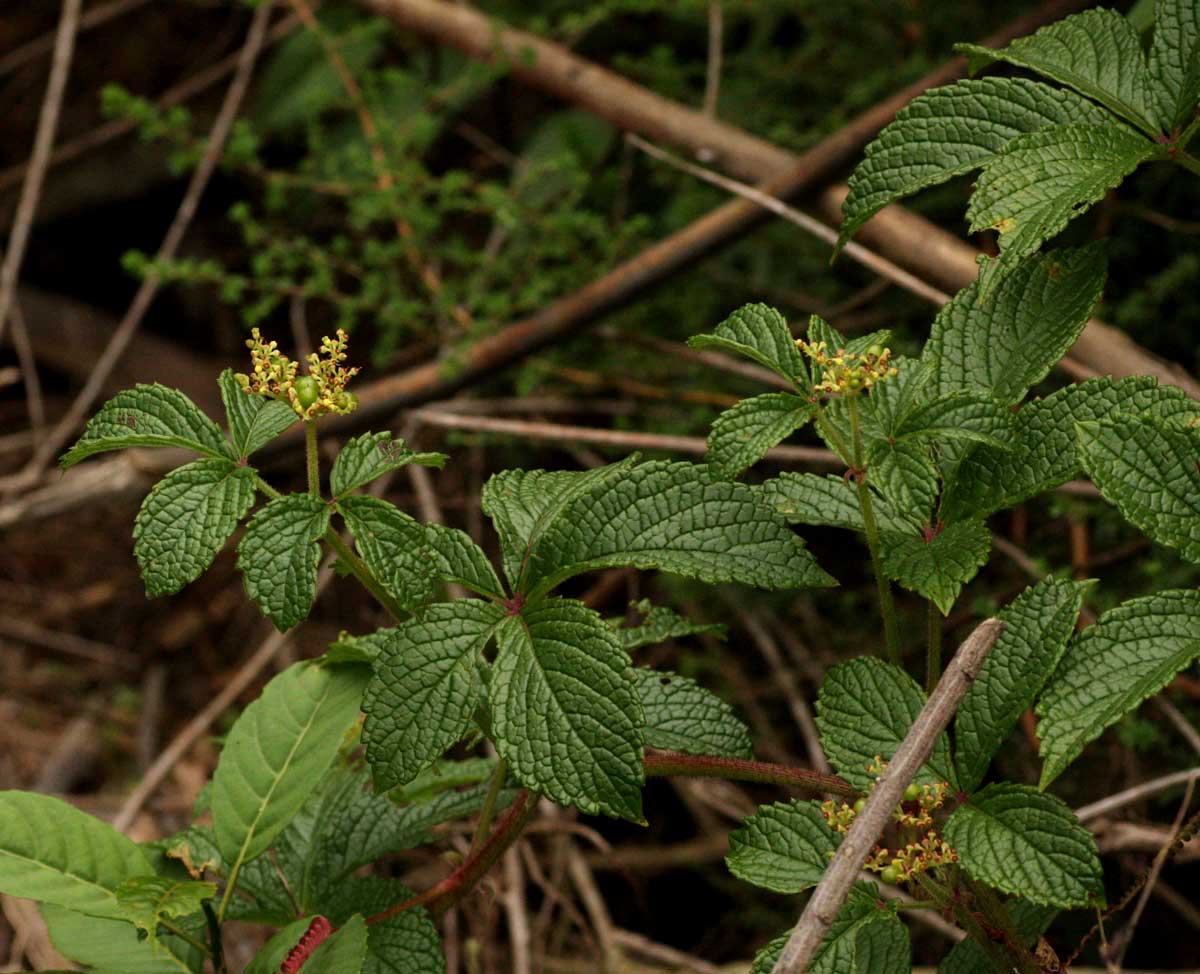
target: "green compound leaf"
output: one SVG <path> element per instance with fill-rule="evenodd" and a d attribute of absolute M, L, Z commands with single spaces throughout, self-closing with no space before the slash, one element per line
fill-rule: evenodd
<path fill-rule="evenodd" d="M 122 912 L 114 893 L 126 879 L 153 873 L 148 859 L 137 845 L 103 821 L 89 815 L 54 797 L 26 792 L 0 790 L 0 892 L 53 904 L 96 917 L 122 919 Z"/>
<path fill-rule="evenodd" d="M 87 423 L 83 434 L 58 463 L 64 471 L 81 460 L 98 453 L 135 447 L 173 447 L 191 450 L 207 457 L 237 459 L 218 426 L 210 419 L 182 391 L 156 384 L 141 384 L 117 394 Z"/>
<path fill-rule="evenodd" d="M 764 482 L 759 489 L 764 502 L 786 520 L 818 526 L 838 527 L 863 532 L 864 528 L 857 490 L 844 477 L 833 475 L 801 474 L 786 472 L 777 477 Z M 921 525 L 892 508 L 882 497 L 874 496 L 872 506 L 880 530 L 903 533 L 918 529 Z"/>
<path fill-rule="evenodd" d="M 937 496 L 939 478 L 937 469 L 923 444 L 914 440 L 891 442 L 885 440 L 874 443 L 867 453 L 868 482 L 882 495 L 893 509 L 904 511 L 924 525 L 932 520 L 934 504 Z"/>
<path fill-rule="evenodd" d="M 889 762 L 909 731 L 925 702 L 925 695 L 916 682 L 901 669 L 871 657 L 860 657 L 837 665 L 830 670 L 818 694 L 816 722 L 821 734 L 823 748 L 830 762 L 847 781 L 860 791 L 869 791 L 876 777 L 867 770 L 877 756 Z M 918 783 L 955 782 L 946 734 L 938 737 L 928 761 L 915 778 Z"/>
<path fill-rule="evenodd" d="M 504 598 L 505 589 L 483 550 L 463 531 L 436 524 L 425 524 L 426 540 L 423 552 L 433 574 L 442 580 L 458 584 L 481 595 Z"/>
<path fill-rule="evenodd" d="M 466 733 L 479 701 L 482 652 L 506 614 L 500 606 L 476 600 L 462 599 L 430 606 L 422 616 L 376 634 L 380 651 L 362 704 L 367 717 L 362 731 L 368 760 L 378 789 L 388 789 L 408 782 L 436 761 Z"/>
<path fill-rule="evenodd" d="M 1096 623 L 1074 637 L 1038 705 L 1038 733 L 1044 765 L 1039 787 L 1045 788 L 1079 755 L 1084 746 L 1162 687 L 1200 655 L 1200 591 L 1176 590 L 1130 600 L 1104 613 Z"/>
<path fill-rule="evenodd" d="M 316 948 L 301 968 L 302 974 L 363 974 L 368 950 L 368 931 L 364 918 L 360 915 L 354 915 L 342 923 L 338 929 Z"/>
<path fill-rule="evenodd" d="M 995 228 L 999 233 L 1000 258 L 986 268 L 982 292 L 989 292 L 1002 277 L 1118 184 L 1142 163 L 1162 155 L 1162 147 L 1118 124 L 1076 123 L 1045 129 L 1012 140 L 1003 154 L 981 171 L 966 213 L 972 232 Z"/>
<path fill-rule="evenodd" d="M 212 899 L 216 893 L 216 884 L 196 881 L 183 881 L 161 876 L 139 876 L 124 881 L 116 890 L 118 906 L 125 918 L 145 933 L 150 945 L 158 947 L 157 929 L 160 922 L 189 916 L 200 912 L 203 902 Z"/>
<path fill-rule="evenodd" d="M 985 302 L 979 300 L 979 281 L 960 291 L 936 316 L 923 358 L 936 364 L 936 388 L 942 394 L 958 390 L 972 390 L 990 395 L 1004 405 L 1016 404 L 1063 357 L 1081 333 L 1102 292 L 1106 276 L 1107 261 L 1101 244 L 1037 254 L 1019 264 L 994 288 Z"/>
<path fill-rule="evenodd" d="M 690 679 L 671 672 L 635 667 L 631 671 L 636 692 L 641 702 L 645 717 L 645 742 L 648 746 L 692 754 L 748 759 L 754 755 L 748 730 L 727 702 Z"/>
<path fill-rule="evenodd" d="M 422 466 L 442 468 L 449 457 L 441 453 L 416 453 L 406 447 L 403 438 L 393 439 L 391 432 L 366 433 L 347 441 L 335 459 L 330 474 L 330 489 L 334 498 L 340 498 L 349 492 L 374 480 L 386 472 L 414 463 Z"/>
<path fill-rule="evenodd" d="M 289 667 L 270 681 L 259 698 L 248 706 L 231 728 L 213 778 L 211 799 L 215 838 L 222 857 L 233 872 L 265 851 L 306 801 L 333 760 L 347 730 L 357 721 L 366 675 L 365 667 L 347 666 L 323 668 L 302 662 Z"/>
<path fill-rule="evenodd" d="M 273 440 L 298 420 L 296 412 L 287 403 L 251 393 L 241 387 L 237 382 L 231 369 L 226 369 L 221 374 L 218 381 L 234 448 L 239 458 L 246 458 Z"/>
<path fill-rule="evenodd" d="M 1175 426 L 1151 417 L 1123 416 L 1107 421 L 1081 424 L 1077 427 L 1079 439 L 1079 456 L 1084 468 L 1105 498 L 1116 505 L 1124 517 L 1158 543 L 1178 549 L 1183 558 L 1195 562 L 1200 561 L 1200 433 L 1191 428 Z"/>
<path fill-rule="evenodd" d="M 945 837 L 960 857 L 961 866 L 971 876 L 995 888 L 1037 904 L 1070 908 L 1104 903 L 1102 871 L 1095 839 L 1061 800 L 1029 786 L 1004 782 L 987 786 L 951 815 L 945 826 Z"/>
<path fill-rule="evenodd" d="M 961 589 L 987 561 L 991 545 L 991 534 L 981 521 L 964 521 L 949 525 L 928 541 L 921 536 L 883 532 L 882 537 L 882 568 L 887 577 L 933 601 L 943 615 L 948 615 Z"/>
<path fill-rule="evenodd" d="M 806 399 L 786 393 L 768 393 L 743 400 L 719 415 L 713 423 L 708 439 L 708 467 L 714 479 L 731 480 L 761 459 L 768 451 L 809 421 L 816 407 Z"/>
<path fill-rule="evenodd" d="M 1058 912 L 1058 908 L 1039 905 L 1020 900 L 1005 903 L 1015 927 L 1027 946 L 1031 946 L 1038 936 L 1045 931 Z M 958 943 L 945 957 L 937 969 L 937 974 L 977 974 L 990 968 L 991 962 L 985 950 L 978 941 L 968 937 Z"/>
<path fill-rule="evenodd" d="M 663 606 L 651 606 L 647 600 L 637 603 L 632 603 L 632 607 L 645 614 L 643 621 L 636 626 L 622 627 L 623 617 L 606 620 L 623 649 L 628 652 L 649 645 L 656 645 L 670 640 L 692 635 L 710 634 L 723 639 L 727 627 L 722 624 L 707 624 L 694 622 Z"/>
<path fill-rule="evenodd" d="M 337 507 L 354 537 L 359 553 L 371 572 L 389 594 L 410 611 L 428 601 L 433 595 L 431 571 L 424 549 L 427 541 L 425 526 L 386 501 L 375 497 L 353 495 L 337 501 Z"/>
<path fill-rule="evenodd" d="M 1042 28 L 1033 34 L 1016 40 L 1001 51 L 969 43 L 956 45 L 957 52 L 968 55 L 972 73 L 995 59 L 1033 71 L 1062 84 L 1097 102 L 1152 136 L 1158 133 L 1149 106 L 1146 64 L 1138 34 L 1123 15 L 1113 10 L 1100 8 L 1084 11 Z"/>
<path fill-rule="evenodd" d="M 1200 7 L 1192 0 L 1156 0 L 1155 7 L 1156 18 L 1149 60 L 1150 87 L 1160 127 L 1164 133 L 1185 124 L 1200 101 Z"/>
<path fill-rule="evenodd" d="M 270 501 L 250 521 L 238 548 L 237 567 L 242 571 L 247 594 L 282 632 L 306 618 L 315 598 L 320 551 L 319 541 L 329 526 L 330 508 L 323 500 L 310 494 L 295 493 Z"/>
<path fill-rule="evenodd" d="M 888 204 L 989 163 L 1014 137 L 1052 125 L 1083 121 L 1096 125 L 1110 119 L 1106 111 L 1074 93 L 1022 78 L 988 78 L 967 80 L 928 91 L 908 104 L 865 150 L 865 157 L 849 178 L 849 192 L 843 204 L 843 219 L 838 244 L 839 250 L 869 218 Z"/>
<path fill-rule="evenodd" d="M 517 780 L 562 805 L 575 805 L 587 813 L 603 813 L 640 822 L 643 769 L 643 712 L 629 673 L 629 659 L 599 615 L 575 601 L 554 598 L 527 605 L 519 616 L 509 617 L 498 631 L 498 649 L 489 689 L 496 746 Z"/>
<path fill-rule="evenodd" d="M 163 934 L 154 945 L 147 939 L 140 939 L 138 930 L 130 923 L 112 919 L 102 919 L 43 903 L 41 909 L 52 944 L 63 955 L 86 967 L 90 974 L 198 974 L 203 970 L 204 956 L 200 951 L 175 936 Z"/>
<path fill-rule="evenodd" d="M 772 307 L 759 303 L 746 305 L 731 314 L 710 334 L 703 334 L 692 337 L 687 344 L 696 349 L 717 348 L 725 351 L 742 355 L 773 371 L 802 391 L 807 390 L 810 384 L 804 359 L 794 343 L 793 336 L 784 317 Z"/>
<path fill-rule="evenodd" d="M 932 439 L 936 441 L 961 441 L 1003 448 L 1012 437 L 1013 423 L 1011 414 L 991 396 L 968 390 L 962 390 L 941 395 L 912 409 L 897 427 L 894 434 L 895 439 Z"/>
<path fill-rule="evenodd" d="M 796 535 L 744 484 L 710 481 L 705 467 L 685 463 L 649 462 L 628 469 L 620 480 L 606 481 L 568 504 L 535 546 L 530 557 L 529 576 L 539 580 L 534 593 L 544 593 L 571 576 L 591 570 L 628 565 L 644 569 L 654 568 L 710 582 L 735 581 L 768 589 L 819 587 L 834 584 Z"/>
<path fill-rule="evenodd" d="M 725 863 L 735 876 L 754 885 L 780 893 L 792 894 L 814 886 L 821 880 L 835 851 L 841 842 L 841 836 L 828 826 L 817 803 L 812 801 L 795 801 L 762 806 L 744 822 L 744 826 L 730 834 L 730 850 Z"/>
<path fill-rule="evenodd" d="M 958 709 L 955 720 L 955 762 L 961 788 L 971 792 L 981 781 L 993 756 L 1008 737 L 1023 712 L 1031 706 L 1059 662 L 1073 631 L 1084 597 L 1093 582 L 1048 578 L 1028 588 L 998 615 L 1006 626 Z"/>
<path fill-rule="evenodd" d="M 412 909 L 367 926 L 367 954 L 361 974 L 444 974 L 445 960 L 437 930 L 425 909 Z M 352 913 L 371 916 L 412 897 L 413 893 L 398 881 L 378 876 L 370 876 L 343 884 L 330 901 L 326 911 L 330 919 L 336 924 Z"/>
<path fill-rule="evenodd" d="M 134 550 L 149 598 L 175 593 L 200 576 L 209 566 L 255 501 L 256 471 L 226 459 L 203 459 L 191 462 L 168 473 L 147 495 L 136 518 L 133 535 L 135 540 Z"/>

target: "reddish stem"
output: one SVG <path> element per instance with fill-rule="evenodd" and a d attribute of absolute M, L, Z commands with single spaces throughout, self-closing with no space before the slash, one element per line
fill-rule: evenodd
<path fill-rule="evenodd" d="M 798 788 L 818 793 L 828 793 L 850 798 L 858 797 L 859 793 L 850 784 L 840 777 L 785 765 L 741 759 L 691 755 L 659 750 L 647 750 L 644 761 L 646 777 L 686 776 L 722 778 L 728 780 L 757 782 Z"/>

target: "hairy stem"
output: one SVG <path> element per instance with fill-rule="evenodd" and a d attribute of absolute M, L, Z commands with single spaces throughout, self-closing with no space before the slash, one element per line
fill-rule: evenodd
<path fill-rule="evenodd" d="M 974 880 L 960 869 L 957 873 L 986 925 L 989 939 L 998 946 L 1006 960 L 1001 970 L 1021 974 L 1041 974 L 1043 969 L 1025 946 L 1012 920 L 1008 910 L 994 891 L 985 885 Z"/>
<path fill-rule="evenodd" d="M 477 854 L 484 844 L 491 826 L 499 796 L 502 790 L 507 773 L 507 764 L 504 759 L 500 758 L 497 763 L 492 775 L 469 851 L 470 856 Z"/>
<path fill-rule="evenodd" d="M 360 556 L 347 545 L 333 528 L 328 528 L 322 538 L 336 554 L 346 567 L 372 596 L 398 621 L 406 620 L 410 616 L 395 598 L 389 594 Z"/>
<path fill-rule="evenodd" d="M 308 488 L 312 496 L 320 497 L 320 483 L 318 449 L 316 426 L 315 420 L 306 420 L 304 424 L 305 430 Z"/>
<path fill-rule="evenodd" d="M 926 690 L 927 694 L 931 693 L 937 684 L 941 674 L 942 638 L 942 618 L 939 610 L 933 601 L 928 600 L 928 640 L 926 674 Z"/>
<path fill-rule="evenodd" d="M 765 762 L 719 757 L 691 755 L 667 751 L 650 750 L 645 753 L 644 764 L 646 777 L 664 777 L 675 776 L 723 778 L 727 780 L 756 782 L 804 789 L 812 792 L 833 794 L 849 798 L 858 797 L 858 792 L 842 778 L 805 769 Z"/>

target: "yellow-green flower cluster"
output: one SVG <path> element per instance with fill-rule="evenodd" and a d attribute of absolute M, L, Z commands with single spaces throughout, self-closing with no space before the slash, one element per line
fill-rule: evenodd
<path fill-rule="evenodd" d="M 886 883 L 909 882 L 919 874 L 937 867 L 958 862 L 958 856 L 952 847 L 933 830 L 929 830 L 920 841 L 907 844 L 897 852 L 877 845 L 864 864 L 867 869 L 878 872 Z"/>
<path fill-rule="evenodd" d="M 878 382 L 899 372 L 891 363 L 891 350 L 874 344 L 862 354 L 848 352 L 844 347 L 831 353 L 823 341 L 812 343 L 797 338 L 796 344 L 821 370 L 821 381 L 813 386 L 816 392 L 832 395 L 854 395 L 871 388 Z"/>
<path fill-rule="evenodd" d="M 320 351 L 307 356 L 308 375 L 298 376 L 298 364 L 279 351 L 276 341 L 265 342 L 256 327 L 246 343 L 251 353 L 252 373 L 235 375 L 239 384 L 249 392 L 287 402 L 301 419 L 310 420 L 329 413 L 348 414 L 357 407 L 357 398 L 345 388 L 358 371 L 358 367 L 346 368 L 340 364 L 346 360 L 347 334 L 340 328 L 334 337 L 322 337 Z"/>

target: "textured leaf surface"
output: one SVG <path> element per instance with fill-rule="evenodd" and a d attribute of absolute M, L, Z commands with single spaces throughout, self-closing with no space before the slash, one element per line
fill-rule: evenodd
<path fill-rule="evenodd" d="M 355 915 L 344 921 L 338 929 L 315 949 L 310 957 L 301 967 L 301 974 L 362 974 L 367 956 L 368 942 L 368 930 L 362 915 Z"/>
<path fill-rule="evenodd" d="M 759 303 L 746 305 L 731 314 L 710 334 L 700 334 L 689 339 L 689 345 L 697 349 L 715 348 L 742 355 L 773 371 L 803 390 L 809 387 L 807 367 L 801 354 L 795 345 L 791 331 L 782 315 L 772 307 Z"/>
<path fill-rule="evenodd" d="M 226 369 L 221 374 L 218 381 L 235 453 L 241 458 L 246 458 L 274 439 L 299 420 L 294 410 L 286 403 L 248 392 L 237 383 L 232 370 Z"/>
<path fill-rule="evenodd" d="M 157 946 L 139 937 L 138 931 L 131 923 L 86 915 L 49 904 L 43 904 L 41 910 L 52 944 L 63 955 L 83 965 L 94 974 L 199 974 L 203 969 L 203 954 L 176 937 L 168 935 L 160 937 Z"/>
<path fill-rule="evenodd" d="M 872 657 L 860 657 L 835 666 L 830 670 L 818 694 L 816 719 L 825 753 L 840 775 L 861 791 L 869 790 L 875 777 L 867 770 L 877 755 L 885 761 L 890 760 L 908 732 L 925 702 L 925 695 L 916 682 L 903 671 Z M 944 734 L 938 737 L 929 760 L 914 779 L 919 783 L 954 782 L 948 741 Z"/>
<path fill-rule="evenodd" d="M 726 859 L 727 866 L 735 876 L 754 885 L 781 893 L 796 893 L 816 885 L 821 880 L 832 856 L 841 842 L 841 836 L 828 826 L 817 803 L 812 801 L 795 801 L 762 806 L 737 830 L 730 834 L 730 851 Z"/>
<path fill-rule="evenodd" d="M 1040 787 L 1047 787 L 1079 754 L 1085 745 L 1152 694 L 1157 692 L 1200 655 L 1200 591 L 1178 589 L 1128 601 L 1103 614 L 1099 621 L 1074 637 L 1036 709 L 1042 719 L 1037 728 L 1044 762 Z"/>
<path fill-rule="evenodd" d="M 865 151 L 865 157 L 849 178 L 849 193 L 844 202 L 839 245 L 849 239 L 865 221 L 888 204 L 976 168 L 990 161 L 1016 136 L 1052 125 L 1080 121 L 1098 124 L 1107 120 L 1109 115 L 1093 103 L 1073 93 L 1022 78 L 985 78 L 967 80 L 928 91 L 904 107 Z"/>
<path fill-rule="evenodd" d="M 920 442 L 904 441 L 893 443 L 879 440 L 867 453 L 868 482 L 885 497 L 892 508 L 904 511 L 923 524 L 931 521 L 938 488 L 938 472 L 925 447 Z"/>
<path fill-rule="evenodd" d="M 366 433 L 347 441 L 335 458 L 330 474 L 330 488 L 334 497 L 341 497 L 349 492 L 374 480 L 386 472 L 414 463 L 423 466 L 441 468 L 448 457 L 443 453 L 416 453 L 407 448 L 403 439 L 393 437 L 391 432 Z"/>
<path fill-rule="evenodd" d="M 178 880 L 161 876 L 138 876 L 124 881 L 116 890 L 117 903 L 124 917 L 145 933 L 150 944 L 154 946 L 158 944 L 157 930 L 161 919 L 171 920 L 199 913 L 203 902 L 212 899 L 216 893 L 215 883 Z"/>
<path fill-rule="evenodd" d="M 1124 517 L 1157 542 L 1178 549 L 1183 557 L 1194 562 L 1200 561 L 1200 434 L 1195 429 L 1171 425 L 1151 417 L 1122 416 L 1105 422 L 1079 424 L 1078 429 L 1080 458 L 1085 469 L 1105 498 L 1116 505 Z"/>
<path fill-rule="evenodd" d="M 1011 414 L 990 396 L 971 391 L 958 391 L 939 396 L 912 409 L 895 431 L 895 438 L 921 439 L 926 438 L 943 441 L 963 441 L 1003 447 L 1011 438 L 1013 426 Z"/>
<path fill-rule="evenodd" d="M 973 877 L 1004 892 L 1017 895 L 1033 903 L 1061 907 L 1084 907 L 1095 901 L 1104 902 L 1102 871 L 1094 838 L 1060 799 L 1027 786 L 1004 782 L 987 786 L 952 814 L 945 826 L 946 839 L 959 855 L 962 867 Z"/>
<path fill-rule="evenodd" d="M 1151 88 L 1160 126 L 1165 133 L 1185 123 L 1200 101 L 1200 7 L 1195 0 L 1155 0 L 1155 25 L 1149 60 Z"/>
<path fill-rule="evenodd" d="M 107 402 L 86 425 L 83 434 L 59 462 L 63 470 L 94 454 L 133 447 L 175 447 L 191 450 L 206 456 L 236 459 L 218 426 L 201 411 L 188 397 L 178 390 L 156 384 L 137 386 L 119 393 Z"/>
<path fill-rule="evenodd" d="M 706 468 L 686 463 L 648 462 L 629 469 L 621 479 L 607 482 L 569 503 L 535 547 L 530 558 L 530 576 L 540 579 L 536 591 L 543 592 L 582 571 L 627 565 L 660 569 L 710 582 L 736 581 L 769 589 L 825 586 L 833 583 L 800 541 L 774 512 L 758 501 L 754 491 L 743 484 L 709 481 Z"/>
<path fill-rule="evenodd" d="M 238 548 L 238 568 L 242 571 L 247 594 L 282 632 L 306 618 L 315 598 L 320 552 L 319 540 L 329 526 L 330 508 L 320 498 L 309 494 L 295 493 L 270 501 L 250 521 Z"/>
<path fill-rule="evenodd" d="M 0 892 L 53 904 L 93 916 L 119 919 L 122 915 L 115 897 L 116 888 L 127 879 L 152 873 L 150 863 L 137 845 L 103 821 L 82 812 L 57 798 L 28 792 L 0 791 Z"/>
<path fill-rule="evenodd" d="M 356 495 L 342 498 L 336 505 L 355 538 L 355 543 L 362 558 L 375 577 L 400 604 L 411 611 L 433 597 L 431 571 L 425 552 L 426 527 L 387 501 L 373 497 Z"/>
<path fill-rule="evenodd" d="M 787 472 L 763 483 L 760 489 L 764 502 L 780 515 L 790 521 L 820 526 L 838 527 L 862 532 L 864 528 L 856 489 L 842 477 L 833 475 L 801 474 Z M 880 497 L 875 497 L 871 506 L 881 530 L 899 532 L 910 531 L 921 526 L 904 517 Z"/>
<path fill-rule="evenodd" d="M 1032 704 L 1057 665 L 1072 633 L 1085 595 L 1093 583 L 1048 578 L 1031 587 L 998 614 L 1006 626 L 959 707 L 955 719 L 955 760 L 961 788 L 972 791 L 982 780 L 991 759 L 1013 730 L 1021 714 Z"/>
<path fill-rule="evenodd" d="M 647 601 L 634 606 L 647 614 L 640 624 L 629 627 L 621 627 L 624 620 L 620 618 L 606 620 L 623 649 L 627 651 L 691 635 L 709 634 L 723 639 L 727 627 L 722 624 L 708 624 L 695 622 L 679 615 L 669 608 L 662 606 L 650 606 Z"/>
<path fill-rule="evenodd" d="M 443 580 L 459 584 L 477 593 L 503 598 L 505 589 L 483 550 L 463 531 L 436 524 L 427 524 L 424 554 L 435 575 Z"/>
<path fill-rule="evenodd" d="M 363 667 L 322 668 L 299 662 L 270 680 L 261 696 L 248 706 L 230 730 L 212 781 L 212 811 L 217 845 L 225 862 L 235 869 L 264 852 L 305 802 L 336 755 L 345 732 L 356 722 L 366 675 Z"/>
<path fill-rule="evenodd" d="M 251 467 L 239 467 L 227 459 L 203 459 L 189 463 L 170 472 L 158 482 L 145 499 L 134 522 L 134 551 L 149 597 L 172 594 L 197 578 L 209 567 L 254 502 L 256 474 Z"/>
<path fill-rule="evenodd" d="M 367 715 L 362 734 L 377 787 L 383 789 L 406 783 L 434 762 L 466 733 L 479 699 L 479 674 L 483 650 L 506 613 L 500 607 L 480 601 L 466 599 L 432 605 L 422 616 L 379 634 L 384 641 L 362 704 Z"/>
<path fill-rule="evenodd" d="M 362 969 L 363 974 L 444 974 L 445 961 L 437 931 L 425 910 L 413 909 L 368 926 L 367 954 Z M 373 915 L 412 896 L 412 892 L 395 880 L 373 876 L 345 883 L 328 906 L 328 914 L 333 923 L 340 923 L 349 914 Z"/>
<path fill-rule="evenodd" d="M 930 540 L 910 534 L 903 535 L 886 532 L 882 535 L 882 568 L 887 577 L 933 601 L 944 615 L 948 614 L 961 589 L 987 561 L 991 545 L 991 534 L 981 521 L 963 521 L 948 526 Z"/>
<path fill-rule="evenodd" d="M 984 948 L 975 940 L 967 938 L 958 943 L 945 957 L 937 969 L 938 974 L 977 974 L 990 968 L 991 962 Z M 1048 907 L 1021 901 L 1009 901 L 1006 905 L 1015 927 L 1027 944 L 1031 944 L 1037 936 L 1044 932 L 1059 911 L 1054 907 Z"/>
<path fill-rule="evenodd" d="M 732 480 L 763 457 L 766 452 L 808 422 L 816 407 L 804 398 L 786 393 L 769 393 L 743 400 L 720 414 L 713 423 L 708 439 L 708 466 L 714 478 Z"/>
<path fill-rule="evenodd" d="M 510 617 L 498 632 L 499 647 L 489 690 L 496 746 L 521 783 L 561 804 L 640 821 L 643 772 L 643 713 L 629 674 L 629 659 L 601 618 L 580 603 L 563 599 L 551 599 L 527 605 L 520 616 Z"/>
<path fill-rule="evenodd" d="M 635 666 L 632 670 L 635 687 L 645 715 L 645 742 L 648 746 L 693 754 L 748 759 L 752 757 L 752 743 L 747 728 L 725 701 L 689 678 L 667 671 L 657 671 Z"/>

